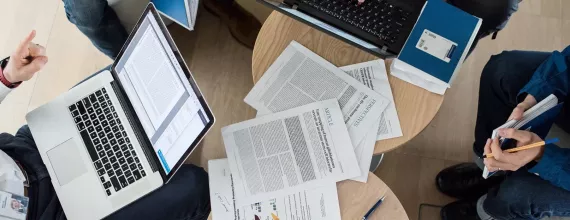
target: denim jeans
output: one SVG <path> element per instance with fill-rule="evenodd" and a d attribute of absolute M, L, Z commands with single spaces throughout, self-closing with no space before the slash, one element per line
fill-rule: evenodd
<path fill-rule="evenodd" d="M 487 138 L 491 136 L 493 130 L 505 122 L 517 104 L 518 93 L 525 86 L 541 63 L 549 57 L 551 52 L 505 51 L 498 55 L 492 56 L 484 68 L 481 76 L 479 96 L 479 101 L 475 133 L 475 142 L 473 148 L 476 155 L 480 158 Z M 551 184 L 547 181 L 529 172 L 523 167 L 517 171 L 507 173 L 504 181 L 499 185 L 491 189 L 482 203 L 483 211 L 494 219 L 503 220 L 513 220 L 526 219 L 537 220 L 547 216 L 570 216 L 570 192 Z M 569 101 L 567 97 L 564 108 L 556 122 L 559 127 L 567 128 L 570 122 L 567 118 L 569 114 Z"/>
<path fill-rule="evenodd" d="M 207 219 L 210 211 L 208 176 L 204 169 L 190 164 L 184 164 L 169 183 L 107 217 L 106 219 L 149 219 L 202 220 Z M 28 189 L 28 196 L 30 200 L 27 218 L 31 220 L 40 219 L 53 220 L 51 219 L 62 220 L 66 218 L 52 185 L 51 180 L 37 149 L 32 136 L 27 126 L 22 126 L 15 136 L 5 133 L 0 134 L 0 149 L 22 165 L 27 174 L 30 185 Z"/>
<path fill-rule="evenodd" d="M 113 59 L 115 59 L 128 37 L 128 34 L 114 11 L 108 4 L 106 0 L 63 0 L 66 14 L 69 21 L 77 26 L 78 29 L 89 38 L 96 48 L 97 48 L 106 55 Z"/>

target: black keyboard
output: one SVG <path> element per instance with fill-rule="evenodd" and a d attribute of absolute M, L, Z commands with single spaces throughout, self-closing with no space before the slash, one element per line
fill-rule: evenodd
<path fill-rule="evenodd" d="M 145 172 L 125 130 L 105 89 L 106 88 L 102 88 L 82 99 L 68 108 L 74 120 L 85 145 L 102 184 L 106 192 L 107 196 L 109 196 L 146 176 Z"/>
<path fill-rule="evenodd" d="M 410 24 L 410 19 L 416 19 L 414 15 L 409 11 L 393 4 L 386 0 L 365 0 L 365 2 L 359 5 L 357 0 L 297 0 L 300 4 L 298 9 L 306 11 L 315 16 L 355 35 L 378 45 L 402 44 L 408 36 L 415 21 Z M 397 52 L 402 49 L 400 47 Z"/>

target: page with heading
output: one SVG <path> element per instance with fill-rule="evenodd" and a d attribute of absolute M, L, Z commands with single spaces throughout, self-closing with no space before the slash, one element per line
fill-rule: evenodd
<path fill-rule="evenodd" d="M 403 135 L 394 100 L 387 74 L 384 60 L 380 59 L 342 67 L 339 68 L 369 88 L 386 97 L 390 100 L 387 108 L 382 114 L 380 118 L 379 127 L 376 140 L 383 140 L 403 136 Z"/>
<path fill-rule="evenodd" d="M 357 146 L 388 105 L 390 101 L 386 98 L 365 86 L 332 64 L 295 41 L 292 41 L 256 84 L 244 100 L 248 104 L 263 114 L 278 112 L 304 105 L 317 101 L 331 99 L 337 99 L 343 114 L 344 121 L 350 135 L 353 146 Z"/>
<path fill-rule="evenodd" d="M 243 194 L 235 195 L 239 205 L 250 204 L 301 190 L 313 188 L 329 182 L 336 182 L 360 176 L 361 172 L 338 103 L 335 99 L 325 100 L 274 114 L 264 116 L 228 126 L 222 129 L 222 136 L 236 186 L 243 188 Z"/>
<path fill-rule="evenodd" d="M 227 159 L 219 159 L 208 161 L 208 169 L 212 215 L 212 220 L 251 220 L 255 219 L 264 220 L 273 220 L 277 219 L 286 220 L 300 219 L 315 220 L 340 220 L 341 217 L 336 183 L 330 182 L 321 187 L 294 192 L 282 197 L 276 197 L 260 202 L 242 206 L 238 206 L 234 203 L 236 192 L 240 188 L 236 188 L 231 173 L 229 163 Z"/>

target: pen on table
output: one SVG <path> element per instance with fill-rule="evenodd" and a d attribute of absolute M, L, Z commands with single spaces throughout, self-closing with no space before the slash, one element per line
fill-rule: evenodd
<path fill-rule="evenodd" d="M 372 206 L 370 210 L 366 213 L 362 219 L 363 220 L 368 220 L 368 219 L 373 212 L 377 209 L 384 200 L 385 198 L 385 196 L 382 197 L 378 200 L 374 206 Z"/>
<path fill-rule="evenodd" d="M 558 138 L 555 138 L 535 143 L 519 147 L 515 148 L 508 149 L 504 151 L 510 153 L 533 148 L 538 147 L 544 146 L 550 144 L 558 142 L 559 140 Z M 491 158 L 494 156 L 491 154 L 487 154 L 482 157 L 484 158 Z"/>

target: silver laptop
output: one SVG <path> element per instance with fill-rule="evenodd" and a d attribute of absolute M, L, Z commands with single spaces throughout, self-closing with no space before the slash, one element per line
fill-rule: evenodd
<path fill-rule="evenodd" d="M 211 111 L 152 2 L 146 9 L 111 68 L 86 80 L 47 104 L 40 107 L 29 113 L 26 117 L 44 163 L 51 177 L 52 183 L 68 219 L 101 219 L 144 196 L 168 182 L 212 126 L 215 121 Z"/>

